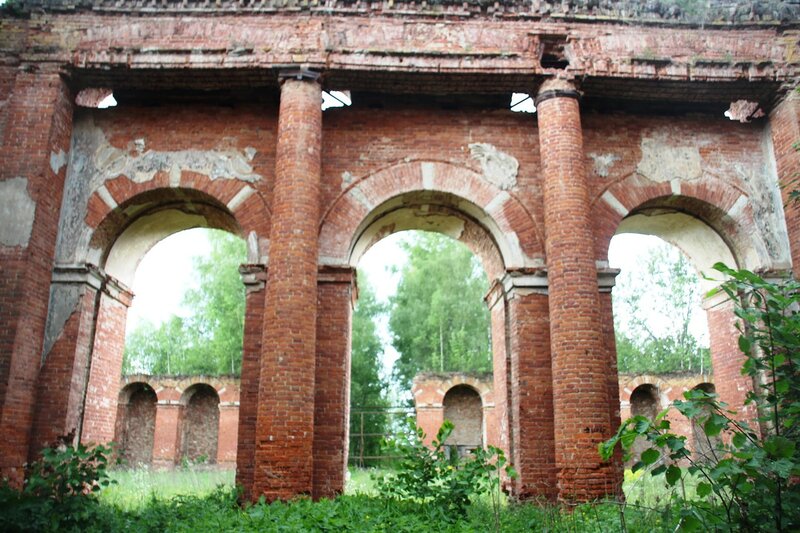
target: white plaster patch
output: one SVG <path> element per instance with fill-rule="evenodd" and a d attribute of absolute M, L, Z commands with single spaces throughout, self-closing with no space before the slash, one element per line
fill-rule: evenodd
<path fill-rule="evenodd" d="M 36 204 L 30 196 L 27 189 L 28 181 L 25 177 L 16 177 L 0 182 L 0 244 L 7 246 L 18 246 L 27 247 L 29 242 L 35 216 Z"/>
<path fill-rule="evenodd" d="M 469 145 L 471 156 L 480 163 L 483 173 L 483 178 L 503 190 L 507 190 L 516 186 L 517 182 L 516 180 L 519 167 L 518 161 L 512 156 L 499 150 L 491 144 L 485 143 L 473 143 Z"/>
<path fill-rule="evenodd" d="M 245 158 L 246 157 L 248 161 L 252 161 L 257 153 L 257 149 L 253 147 L 249 146 L 244 149 Z"/>
<path fill-rule="evenodd" d="M 623 217 L 628 216 L 629 210 L 609 191 L 605 191 L 602 196 L 603 200 L 615 211 Z"/>
<path fill-rule="evenodd" d="M 510 196 L 507 192 L 503 191 L 495 196 L 486 206 L 484 210 L 488 213 L 493 213 L 499 209 L 510 197 Z"/>
<path fill-rule="evenodd" d="M 680 195 L 681 193 L 681 184 L 680 180 L 676 179 L 674 179 L 670 181 L 671 191 L 673 195 Z"/>
<path fill-rule="evenodd" d="M 677 179 L 689 181 L 702 177 L 702 162 L 699 150 L 696 145 L 686 146 L 678 146 L 671 144 L 664 134 L 651 137 L 643 137 L 640 144 L 642 157 L 637 167 L 637 172 L 643 176 L 657 183 L 665 183 Z"/>
<path fill-rule="evenodd" d="M 57 152 L 51 152 L 50 157 L 50 167 L 54 174 L 58 174 L 62 168 L 66 165 L 67 159 L 67 155 L 62 149 Z"/>
<path fill-rule="evenodd" d="M 436 175 L 436 170 L 434 164 L 429 162 L 421 163 L 422 180 L 424 189 L 429 190 L 434 189 L 434 182 Z"/>
<path fill-rule="evenodd" d="M 94 153 L 93 163 L 104 180 L 111 179 L 124 175 L 138 183 L 151 181 L 158 172 L 168 172 L 170 176 L 170 184 L 179 183 L 180 171 L 191 171 L 205 175 L 212 179 L 236 179 L 253 183 L 263 178 L 255 172 L 250 164 L 251 159 L 248 154 L 253 153 L 246 149 L 241 153 L 233 149 L 161 151 L 145 150 L 144 138 L 135 140 L 133 153 L 111 146 L 104 140 Z"/>
<path fill-rule="evenodd" d="M 232 199 L 228 202 L 227 207 L 231 212 L 235 211 L 240 205 L 252 195 L 256 191 L 251 187 L 245 184 L 239 191 Z"/>
<path fill-rule="evenodd" d="M 109 208 L 113 210 L 118 206 L 117 202 L 115 200 L 108 190 L 105 185 L 101 185 L 97 191 L 98 195 Z"/>
<path fill-rule="evenodd" d="M 344 190 L 348 187 L 355 181 L 355 177 L 348 171 L 344 171 L 341 175 L 342 182 L 341 186 L 342 190 Z"/>
<path fill-rule="evenodd" d="M 728 215 L 735 220 L 738 219 L 748 202 L 747 197 L 741 194 L 732 207 L 728 210 Z"/>
<path fill-rule="evenodd" d="M 602 177 L 608 177 L 610 169 L 616 161 L 620 160 L 620 157 L 611 153 L 602 154 L 592 153 L 588 153 L 589 157 L 594 161 L 594 167 L 595 173 Z"/>
<path fill-rule="evenodd" d="M 248 235 L 246 240 L 247 248 L 247 262 L 250 264 L 254 264 L 258 262 L 259 258 L 259 254 L 258 237 L 255 231 L 251 231 Z"/>

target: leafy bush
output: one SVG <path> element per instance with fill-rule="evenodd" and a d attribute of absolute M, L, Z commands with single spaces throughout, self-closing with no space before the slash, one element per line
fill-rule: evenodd
<path fill-rule="evenodd" d="M 378 489 L 381 494 L 398 499 L 411 499 L 421 502 L 430 502 L 455 516 L 462 517 L 466 515 L 467 509 L 476 496 L 490 492 L 495 495 L 499 489 L 499 473 L 503 471 L 512 478 L 516 475 L 512 467 L 507 464 L 503 451 L 495 447 L 477 448 L 470 456 L 460 459 L 446 448 L 445 442 L 454 429 L 452 422 L 446 420 L 440 428 L 430 448 L 422 443 L 425 436 L 421 429 L 412 424 L 411 432 L 393 443 L 401 457 L 397 471 L 378 480 Z"/>
<path fill-rule="evenodd" d="M 741 374 L 750 376 L 759 386 L 747 396 L 746 404 L 754 404 L 759 415 L 760 428 L 751 427 L 715 395 L 699 390 L 686 391 L 684 400 L 675 401 L 672 407 L 691 420 L 701 425 L 708 439 L 711 461 L 697 461 L 686 443 L 686 437 L 671 433 L 665 410 L 653 420 L 638 415 L 624 422 L 614 437 L 599 446 L 601 455 L 608 460 L 617 444 L 627 451 L 638 437 L 644 437 L 651 445 L 633 467 L 634 471 L 650 466 L 653 475 L 662 476 L 668 487 L 683 486 L 687 475 L 702 477 L 696 487 L 696 499 L 690 499 L 685 491 L 676 491 L 675 497 L 680 507 L 681 524 L 684 530 L 739 529 L 750 531 L 796 531 L 800 526 L 800 485 L 796 478 L 800 473 L 800 385 L 800 282 L 772 283 L 749 271 L 731 269 L 718 262 L 714 268 L 731 278 L 719 287 L 736 305 L 735 313 L 738 318 L 739 346 L 746 356 Z M 679 462 L 689 463 L 688 469 L 679 468 Z M 663 464 L 665 454 L 673 464 Z"/>
<path fill-rule="evenodd" d="M 107 473 L 108 459 L 112 448 L 103 446 L 88 447 L 84 445 L 73 446 L 67 444 L 71 436 L 59 438 L 55 446 L 43 449 L 41 459 L 28 465 L 26 479 L 21 491 L 17 491 L 6 483 L 0 489 L 0 531 L 50 531 L 79 530 L 93 520 L 98 510 L 97 492 L 110 483 Z"/>

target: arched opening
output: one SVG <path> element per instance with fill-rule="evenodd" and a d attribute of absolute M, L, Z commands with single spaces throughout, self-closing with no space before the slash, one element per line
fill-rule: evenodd
<path fill-rule="evenodd" d="M 705 381 L 713 374 L 715 383 L 725 383 L 719 392 L 723 400 L 748 418 L 753 418 L 744 403 L 747 390 L 752 390 L 752 382 L 738 372 L 744 360 L 738 348 L 732 302 L 722 297 L 707 298 L 706 294 L 720 282 L 721 276 L 712 267 L 714 263 L 721 262 L 735 268 L 741 266 L 755 268 L 769 261 L 762 242 L 751 232 L 744 232 L 735 217 L 747 204 L 741 196 L 738 209 L 723 210 L 710 203 L 693 197 L 675 195 L 648 200 L 629 212 L 618 226 L 612 245 L 628 235 L 656 237 L 672 246 L 664 255 L 675 257 L 675 275 L 662 272 L 659 284 L 668 302 L 682 300 L 692 292 L 695 303 L 685 306 L 657 304 L 649 292 L 649 287 L 633 292 L 632 296 L 640 300 L 642 311 L 636 319 L 649 319 L 651 343 L 644 352 L 646 357 L 656 353 L 659 357 L 643 370 L 647 373 L 677 372 L 697 374 L 696 380 Z M 615 324 L 618 354 L 637 347 L 621 336 L 617 299 L 626 293 L 624 271 L 617 279 L 617 286 L 614 290 Z M 639 241 L 633 241 L 621 255 L 632 257 L 640 256 L 647 245 Z M 611 266 L 621 266 L 612 256 L 614 250 L 609 247 L 609 262 Z M 662 365 L 664 357 L 672 357 L 678 364 Z M 620 354 L 620 373 L 627 372 Z M 656 330 L 672 333 L 660 335 Z M 643 278 L 637 272 L 632 278 Z M 677 312 L 690 307 L 694 310 Z"/>
<path fill-rule="evenodd" d="M 206 412 L 213 399 L 205 391 L 192 401 L 186 396 L 192 438 L 182 439 L 180 392 L 175 384 L 163 383 L 165 376 L 186 375 L 237 375 L 241 373 L 245 296 L 239 265 L 248 262 L 247 243 L 237 236 L 243 232 L 230 210 L 213 197 L 196 190 L 174 188 L 152 190 L 136 195 L 113 210 L 97 227 L 90 242 L 90 252 L 104 268 L 103 275 L 128 296 L 122 299 L 115 293 L 101 292 L 85 405 L 82 441 L 109 442 L 113 435 L 107 433 L 101 421 L 114 418 L 106 414 L 109 404 L 116 414 L 116 397 L 109 401 L 110 391 L 118 391 L 124 375 L 146 374 L 148 381 L 158 382 L 160 402 L 154 408 L 153 422 L 156 442 L 145 463 L 166 467 L 176 464 L 186 452 L 192 461 L 202 458 L 207 462 L 216 463 L 219 417 L 219 397 L 215 395 L 214 420 L 205 439 L 197 435 L 196 412 Z M 262 259 L 257 236 L 251 232 L 249 257 L 254 261 Z M 226 411 L 227 427 L 235 423 Z M 238 396 L 225 404 L 238 404 Z M 228 464 L 231 452 L 225 450 Z M 140 454 L 136 462 L 145 462 Z"/>
<path fill-rule="evenodd" d="M 117 409 L 116 432 L 115 441 L 119 443 L 119 455 L 126 466 L 133 468 L 151 464 L 153 456 L 153 451 L 157 403 L 157 397 L 155 392 L 147 383 L 135 382 L 126 386 L 120 391 Z"/>
<path fill-rule="evenodd" d="M 216 464 L 219 434 L 218 433 L 220 413 L 219 408 L 220 400 L 216 390 L 209 385 L 200 383 L 191 386 L 184 392 L 182 400 L 184 407 L 182 415 L 181 434 L 181 461 L 188 461 L 194 464 Z"/>
<path fill-rule="evenodd" d="M 477 391 L 467 385 L 458 385 L 446 392 L 443 403 L 445 420 L 450 420 L 455 427 L 445 443 L 451 447 L 451 455 L 454 448 L 459 457 L 463 456 L 484 445 L 484 434 L 481 398 Z"/>
<path fill-rule="evenodd" d="M 705 412 L 698 415 L 692 421 L 692 450 L 693 460 L 696 462 L 716 463 L 720 458 L 716 451 L 719 440 L 719 436 L 709 437 L 705 432 L 702 422 L 710 413 L 704 405 Z M 714 384 L 710 383 L 700 383 L 692 389 L 701 391 L 707 394 L 716 394 L 716 388 Z"/>
<path fill-rule="evenodd" d="M 644 416 L 651 420 L 655 418 L 660 409 L 659 392 L 656 386 L 649 384 L 643 384 L 636 387 L 632 392 L 630 398 L 630 410 L 631 416 Z M 641 453 L 650 446 L 646 439 L 638 437 L 631 448 L 631 457 L 625 467 L 630 467 L 640 459 Z"/>

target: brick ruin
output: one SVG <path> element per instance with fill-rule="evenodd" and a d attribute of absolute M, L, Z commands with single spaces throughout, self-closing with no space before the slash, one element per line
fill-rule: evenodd
<path fill-rule="evenodd" d="M 156 377 L 144 375 L 123 376 L 118 400 L 114 441 L 118 444 L 120 456 L 128 467 L 135 467 L 141 465 L 168 468 L 188 462 L 230 468 L 235 466 L 239 409 L 239 378 L 195 376 L 189 377 Z"/>
<path fill-rule="evenodd" d="M 494 381 L 491 375 L 481 375 L 458 373 L 424 373 L 416 376 L 412 386 L 417 424 L 426 434 L 426 443 L 430 444 L 445 419 L 452 421 L 457 429 L 445 444 L 455 446 L 461 454 L 482 445 L 502 446 L 498 424 L 503 415 L 496 409 L 493 391 Z M 660 375 L 638 374 L 619 374 L 619 407 L 621 420 L 637 415 L 642 415 L 653 418 L 675 400 L 684 399 L 683 393 L 691 389 L 701 389 L 707 392 L 715 392 L 711 376 L 699 374 L 672 374 Z M 673 432 L 687 437 L 687 446 L 702 456 L 709 447 L 702 428 L 696 427 L 686 418 L 673 410 L 668 416 Z M 635 442 L 632 456 L 625 466 L 629 468 L 637 459 L 645 443 Z"/>
<path fill-rule="evenodd" d="M 797 2 L 712 2 L 699 14 L 682 11 L 673 2 L 437 1 L 293 0 L 281 1 L 33 0 L 6 4 L 0 17 L 0 431 L 0 472 L 15 483 L 43 445 L 74 429 L 83 442 L 106 442 L 115 437 L 125 323 L 136 265 L 149 247 L 169 234 L 192 227 L 213 227 L 236 233 L 248 242 L 248 263 L 240 269 L 247 288 L 236 477 L 247 498 L 333 497 L 343 489 L 347 454 L 350 321 L 356 290 L 354 269 L 365 250 L 389 233 L 409 229 L 435 230 L 463 241 L 479 256 L 493 285 L 485 300 L 491 311 L 497 438 L 520 473 L 512 488 L 515 496 L 582 501 L 618 492 L 622 465 L 601 463 L 595 446 L 615 429 L 620 418 L 611 301 L 615 271 L 608 268 L 607 249 L 612 235 L 628 231 L 658 235 L 680 247 L 705 272 L 717 260 L 780 277 L 800 272 L 800 214 L 778 186 L 800 172 L 794 141 L 800 139 L 799 98 L 793 90 L 799 69 Z M 715 390 L 735 408 L 752 386 L 742 376 L 729 303 L 708 301 Z M 321 111 L 321 91 L 351 90 L 352 106 Z M 509 111 L 511 92 L 527 93 L 536 101 L 535 115 Z M 142 416 L 153 418 L 152 395 L 142 387 L 127 398 L 142 398 Z M 177 418 L 188 403 L 160 411 L 156 394 L 155 427 L 160 413 Z M 91 107 L 111 91 L 119 104 L 111 109 Z"/>

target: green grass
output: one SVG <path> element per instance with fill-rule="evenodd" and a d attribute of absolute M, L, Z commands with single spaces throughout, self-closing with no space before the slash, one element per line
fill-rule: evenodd
<path fill-rule="evenodd" d="M 182 531 L 213 528 L 220 529 L 282 531 L 319 531 L 331 528 L 347 531 L 484 531 L 494 529 L 495 511 L 488 496 L 479 498 L 465 517 L 457 519 L 446 516 L 434 506 L 412 502 L 398 502 L 381 498 L 373 476 L 384 474 L 386 470 L 351 468 L 346 484 L 345 495 L 335 500 L 315 503 L 306 500 L 255 506 L 242 510 L 235 506 L 234 472 L 195 469 L 170 471 L 137 470 L 112 472 L 112 477 L 117 483 L 102 491 L 100 497 L 104 509 L 112 516 L 108 529 L 113 530 L 112 521 L 121 519 L 127 528 L 141 527 L 145 530 Z M 628 531 L 667 531 L 674 528 L 675 517 L 664 511 L 670 500 L 661 482 L 646 475 L 626 473 L 624 487 L 629 505 L 622 507 L 612 502 L 595 505 L 584 505 L 569 509 L 546 505 L 504 503 L 496 513 L 503 531 L 530 531 L 604 532 L 622 531 L 623 518 Z"/>
<path fill-rule="evenodd" d="M 122 509 L 129 510 L 140 508 L 152 500 L 167 500 L 177 496 L 186 496 L 191 495 L 201 497 L 209 495 L 220 485 L 232 488 L 234 484 L 235 472 L 231 470 L 219 470 L 193 469 L 166 471 L 161 471 L 145 469 L 119 470 L 112 471 L 110 477 L 115 482 L 100 493 L 100 498 L 103 503 L 110 504 Z"/>

